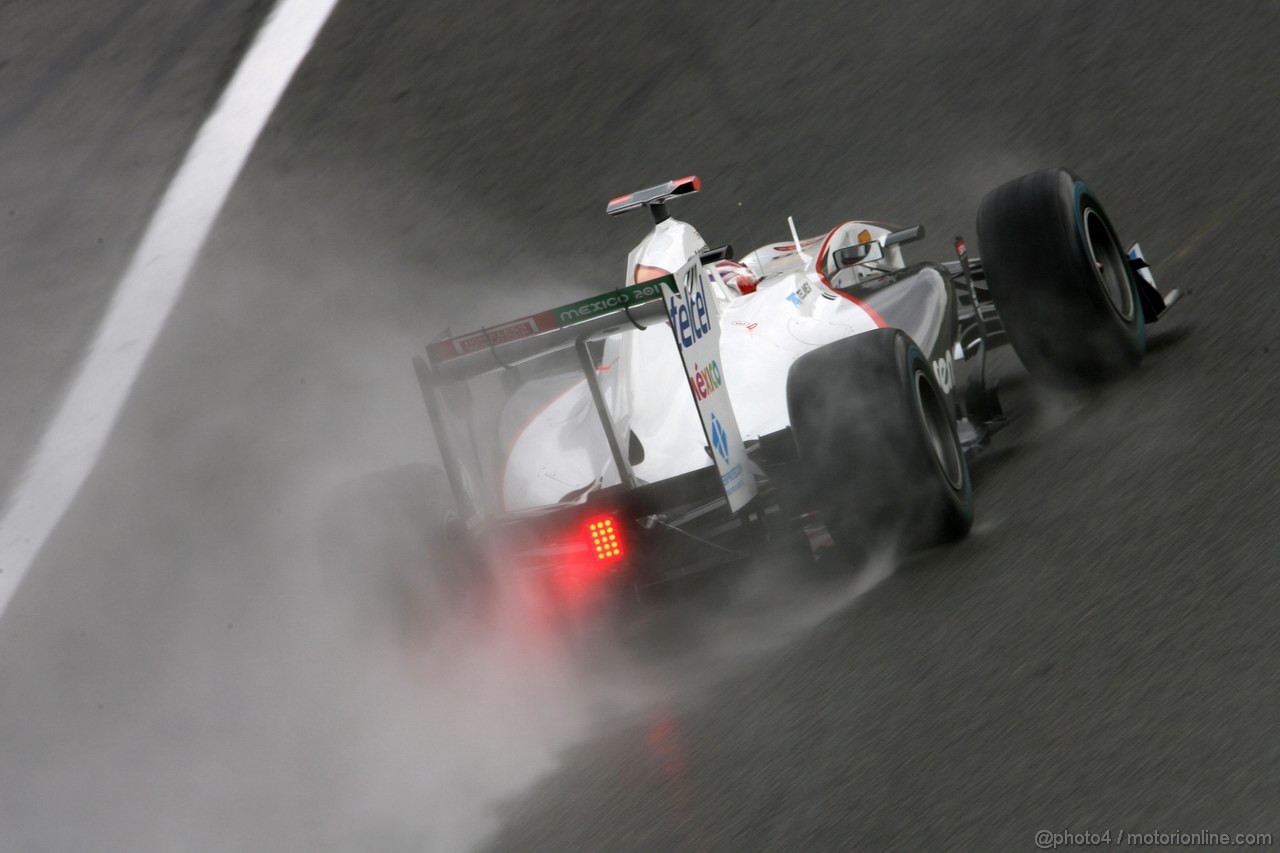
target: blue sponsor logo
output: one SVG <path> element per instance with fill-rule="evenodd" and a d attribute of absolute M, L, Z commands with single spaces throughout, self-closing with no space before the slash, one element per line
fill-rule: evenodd
<path fill-rule="evenodd" d="M 729 460 L 729 442 L 727 432 L 713 413 L 710 421 L 711 429 L 710 440 L 713 447 L 727 463 Z"/>
<path fill-rule="evenodd" d="M 745 479 L 743 476 L 743 466 L 740 464 L 735 466 L 728 472 L 721 477 L 722 485 L 724 486 L 727 496 L 737 493 L 745 484 Z"/>
<path fill-rule="evenodd" d="M 787 295 L 787 300 L 799 309 L 804 300 L 812 291 L 812 285 L 808 282 L 804 282 L 794 293 Z"/>

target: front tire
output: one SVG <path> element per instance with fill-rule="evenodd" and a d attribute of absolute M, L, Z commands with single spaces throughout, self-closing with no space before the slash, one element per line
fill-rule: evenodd
<path fill-rule="evenodd" d="M 1051 385 L 1074 388 L 1098 385 L 1137 369 L 1145 351 L 1145 324 L 1135 278 L 1114 229 L 1092 190 L 1073 173 L 1059 168 L 1033 173 L 1000 186 L 982 198 L 977 225 L 986 280 L 1012 346 L 1033 376 Z"/>
<path fill-rule="evenodd" d="M 953 403 L 941 392 L 928 360 L 906 334 L 897 329 L 879 329 L 834 342 L 802 356 L 791 367 L 787 383 L 787 400 L 793 430 L 810 494 L 837 547 L 851 560 L 859 561 L 887 550 L 916 550 L 963 537 L 972 526 L 973 496 L 968 466 L 958 438 Z"/>

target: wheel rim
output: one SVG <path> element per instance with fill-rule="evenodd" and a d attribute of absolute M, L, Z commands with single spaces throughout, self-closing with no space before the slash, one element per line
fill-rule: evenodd
<path fill-rule="evenodd" d="M 1112 232 L 1100 215 L 1093 208 L 1085 208 L 1082 216 L 1085 233 L 1085 241 L 1093 268 L 1103 291 L 1115 311 L 1127 322 L 1131 322 L 1135 314 L 1134 296 L 1127 269 L 1127 262 Z"/>
<path fill-rule="evenodd" d="M 963 486 L 963 463 L 962 452 L 954 435 L 953 426 L 945 404 L 924 370 L 917 369 L 915 373 L 915 388 L 918 405 L 923 416 L 927 437 L 940 471 L 953 489 L 958 490 Z"/>

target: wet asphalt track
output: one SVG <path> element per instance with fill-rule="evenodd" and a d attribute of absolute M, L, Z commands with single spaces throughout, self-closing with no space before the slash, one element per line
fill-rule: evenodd
<path fill-rule="evenodd" d="M 1233 4 L 1229 14 L 1192 3 L 870 4 L 826 11 L 737 4 L 519 7 L 344 0 L 262 140 L 101 464 L 0 625 L 0 850 L 216 848 L 220 849 L 420 849 L 431 846 L 431 797 L 405 804 L 401 820 L 355 809 L 338 831 L 325 820 L 376 778 L 353 778 L 339 756 L 352 737 L 353 715 L 308 713 L 364 687 L 317 582 L 316 493 L 373 468 L 429 459 L 407 351 L 443 324 L 498 318 L 613 282 L 643 223 L 603 217 L 606 198 L 672 175 L 701 174 L 705 192 L 680 207 L 709 240 L 746 244 L 784 237 L 787 213 L 809 232 L 856 214 L 928 227 L 925 254 L 942 256 L 953 233 L 969 233 L 980 194 L 998 182 L 1046 165 L 1067 164 L 1091 181 L 1126 239 L 1141 239 L 1160 281 L 1189 295 L 1151 334 L 1151 355 L 1137 377 L 1090 399 L 1043 398 L 1010 370 L 1010 406 L 1023 414 L 976 468 L 978 527 L 966 543 L 918 559 L 803 637 L 574 747 L 530 792 L 508 792 L 491 849 L 1031 849 L 1034 831 L 1280 831 L 1278 768 L 1280 564 L 1276 264 L 1280 60 L 1276 4 Z M 197 122 L 246 20 L 220 16 L 221 42 L 155 24 L 155 52 L 207 44 L 202 77 L 163 74 L 151 101 L 124 75 L 104 99 L 102 74 L 54 56 L 49 71 L 7 81 L 8 145 L 48 158 L 50 182 L 6 159 L 4 190 L 10 208 L 43 207 L 38 243 L 9 232 L 4 330 L 6 393 L 5 480 L 73 357 L 73 340 L 104 292 L 53 297 L 49 279 L 109 283 Z M 79 174 L 124 211 L 98 250 L 64 177 Z M 102 152 L 144 146 L 152 165 L 138 182 Z M 79 146 L 56 147 L 68 114 L 86 122 Z"/>

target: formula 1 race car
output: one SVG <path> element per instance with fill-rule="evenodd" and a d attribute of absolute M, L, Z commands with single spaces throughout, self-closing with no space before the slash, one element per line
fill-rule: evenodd
<path fill-rule="evenodd" d="M 1004 419 L 985 361 L 991 348 L 1010 343 L 1035 379 L 1065 388 L 1097 385 L 1135 369 L 1145 352 L 1145 325 L 1157 321 L 1179 294 L 1160 294 L 1138 244 L 1125 251 L 1092 189 L 1069 171 L 1051 168 L 1002 185 L 982 199 L 977 225 L 983 258 L 971 257 L 958 237 L 954 261 L 906 263 L 903 246 L 924 236 L 921 226 L 897 229 L 869 221 L 848 221 L 817 237 L 773 243 L 734 260 L 731 247 L 710 248 L 693 227 L 668 215 L 668 201 L 700 190 L 699 178 L 685 177 L 610 200 L 608 215 L 648 209 L 655 227 L 628 257 L 624 284 L 591 298 L 431 344 L 414 362 L 457 510 L 449 522 L 453 540 L 557 577 L 600 578 L 635 588 L 784 547 L 856 561 L 887 548 L 902 553 L 963 537 L 974 521 L 969 462 Z"/>

